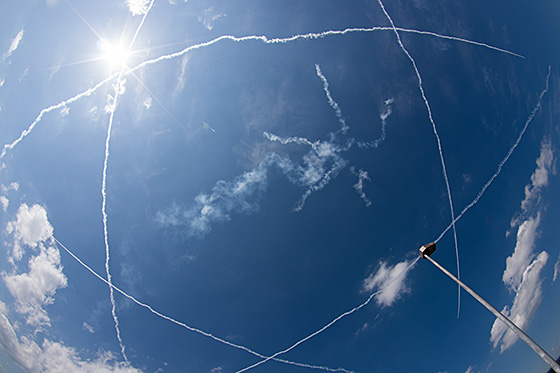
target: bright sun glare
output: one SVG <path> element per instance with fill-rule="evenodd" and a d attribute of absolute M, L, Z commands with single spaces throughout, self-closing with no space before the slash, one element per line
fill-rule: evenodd
<path fill-rule="evenodd" d="M 126 48 L 121 45 L 117 45 L 113 44 L 107 39 L 100 39 L 98 42 L 98 48 L 102 51 L 104 59 L 108 61 L 112 68 L 113 67 L 118 66 L 122 67 L 126 66 L 127 61 L 129 54 L 126 49 Z"/>

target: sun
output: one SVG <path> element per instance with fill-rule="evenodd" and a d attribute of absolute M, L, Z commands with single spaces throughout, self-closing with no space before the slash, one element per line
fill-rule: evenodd
<path fill-rule="evenodd" d="M 115 44 L 106 39 L 100 39 L 98 42 L 98 47 L 103 54 L 103 59 L 107 61 L 110 65 L 111 69 L 115 67 L 126 67 L 127 61 L 130 54 L 124 46 L 120 44 Z"/>

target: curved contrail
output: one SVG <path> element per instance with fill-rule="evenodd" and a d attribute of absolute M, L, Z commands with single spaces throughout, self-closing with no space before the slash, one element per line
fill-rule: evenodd
<path fill-rule="evenodd" d="M 107 205 L 107 175 L 108 163 L 110 152 L 110 142 L 113 124 L 114 116 L 117 106 L 119 96 L 122 92 L 124 82 L 121 81 L 125 66 L 123 65 L 115 83 L 115 89 L 114 96 L 110 105 L 110 113 L 106 139 L 104 164 L 102 178 L 102 187 L 101 191 L 102 197 L 102 216 L 104 236 L 105 252 L 105 267 L 108 284 L 112 286 L 112 279 L 110 271 L 110 252 L 109 247 L 107 213 L 106 209 Z M 116 312 L 116 303 L 115 301 L 113 287 L 109 286 L 111 307 L 111 313 L 114 321 L 117 339 L 120 347 L 123 358 L 128 364 L 129 362 L 121 336 L 119 325 L 119 321 Z M 133 37 L 127 52 L 127 55 L 133 46 L 146 18 L 152 7 L 155 0 L 152 0 L 149 6 L 144 14 L 140 23 Z"/>
<path fill-rule="evenodd" d="M 230 35 L 224 35 L 203 43 L 190 46 L 178 52 L 162 56 L 151 60 L 145 61 L 133 68 L 125 72 L 126 75 L 151 64 L 181 56 L 193 50 L 213 45 L 223 40 L 231 40 L 237 42 L 242 42 L 251 40 L 256 41 L 261 41 L 267 44 L 283 44 L 298 40 L 311 40 L 323 38 L 330 36 L 336 36 L 345 35 L 351 33 L 386 31 L 395 31 L 431 36 L 438 38 L 460 42 L 482 47 L 524 59 L 523 55 L 501 48 L 484 43 L 458 37 L 440 34 L 433 32 L 397 27 L 379 27 L 375 26 L 370 28 L 347 28 L 343 30 L 330 30 L 318 33 L 311 33 L 295 35 L 290 37 L 282 38 L 269 38 L 263 35 L 254 35 L 241 37 L 237 37 Z M 5 144 L 0 155 L 0 160 L 4 158 L 7 152 L 19 144 L 35 127 L 42 118 L 44 114 L 63 107 L 95 92 L 103 85 L 117 77 L 120 74 L 116 73 L 111 75 L 93 87 L 67 100 L 43 109 L 37 117 L 26 130 L 23 131 L 18 139 L 9 144 Z"/>
<path fill-rule="evenodd" d="M 159 312 L 149 305 L 138 300 L 113 284 L 108 281 L 96 272 L 79 258 L 55 237 L 53 235 L 53 238 L 56 242 L 61 247 L 74 259 L 83 267 L 104 283 L 114 290 L 138 305 L 150 311 L 150 312 L 163 319 L 171 322 L 188 330 L 212 339 L 215 341 L 234 348 L 245 351 L 253 355 L 262 359 L 272 359 L 279 362 L 291 365 L 334 372 L 354 373 L 352 371 L 341 368 L 332 368 L 295 362 L 277 358 L 270 358 L 255 351 L 245 346 L 233 343 L 210 333 L 189 325 L 165 315 Z"/>
<path fill-rule="evenodd" d="M 421 76 L 415 61 L 403 44 L 397 29 L 394 24 L 392 19 L 386 10 L 381 0 L 378 0 L 378 2 L 391 25 L 397 38 L 398 43 L 405 54 L 411 62 L 418 80 L 418 86 L 419 88 L 428 113 L 429 119 L 432 125 L 433 131 L 437 141 L 441 164 L 448 197 L 452 221 L 456 259 L 457 276 L 460 280 L 460 273 L 459 254 L 457 237 L 455 225 L 455 216 L 451 191 L 441 144 L 441 141 L 432 115 L 432 111 L 424 90 Z M 460 295 L 461 289 L 458 285 L 458 299 L 457 318 L 459 318 L 460 308 Z"/>
<path fill-rule="evenodd" d="M 537 102 L 515 142 L 511 147 L 506 155 L 499 164 L 496 171 L 483 187 L 473 201 L 462 210 L 462 211 L 455 219 L 440 235 L 434 242 L 438 242 L 457 221 L 472 207 L 476 204 L 485 192 L 487 188 L 491 185 L 495 178 L 500 174 L 503 167 L 510 157 L 513 152 L 519 144 L 526 130 L 538 111 L 540 110 L 543 97 L 549 90 L 549 81 L 551 74 L 551 67 L 549 64 L 548 74 L 545 83 L 545 87 L 539 95 Z"/>

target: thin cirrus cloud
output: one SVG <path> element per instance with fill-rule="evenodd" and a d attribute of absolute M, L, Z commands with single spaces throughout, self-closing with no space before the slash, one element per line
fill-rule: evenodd
<path fill-rule="evenodd" d="M 548 182 L 549 173 L 554 171 L 555 158 L 550 142 L 543 140 L 540 154 L 536 162 L 537 166 L 531 177 L 531 181 L 525 188 L 525 196 L 521 204 L 521 213 L 512 219 L 512 228 L 517 227 L 516 245 L 512 254 L 506 260 L 506 268 L 501 279 L 514 296 L 512 306 L 505 306 L 501 311 L 522 329 L 527 328 L 537 311 L 542 299 L 542 280 L 541 273 L 549 258 L 549 254 L 545 251 L 535 254 L 539 226 L 543 209 L 540 205 L 541 195 Z M 500 321 L 496 319 L 491 329 L 490 341 L 496 349 L 499 345 L 502 353 L 515 344 L 519 337 L 511 331 Z"/>

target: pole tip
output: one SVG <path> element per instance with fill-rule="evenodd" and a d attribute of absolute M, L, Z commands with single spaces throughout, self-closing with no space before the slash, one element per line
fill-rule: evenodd
<path fill-rule="evenodd" d="M 424 245 L 419 249 L 421 258 L 425 259 L 428 255 L 428 258 L 436 249 L 436 244 L 437 243 L 434 242 Z"/>

